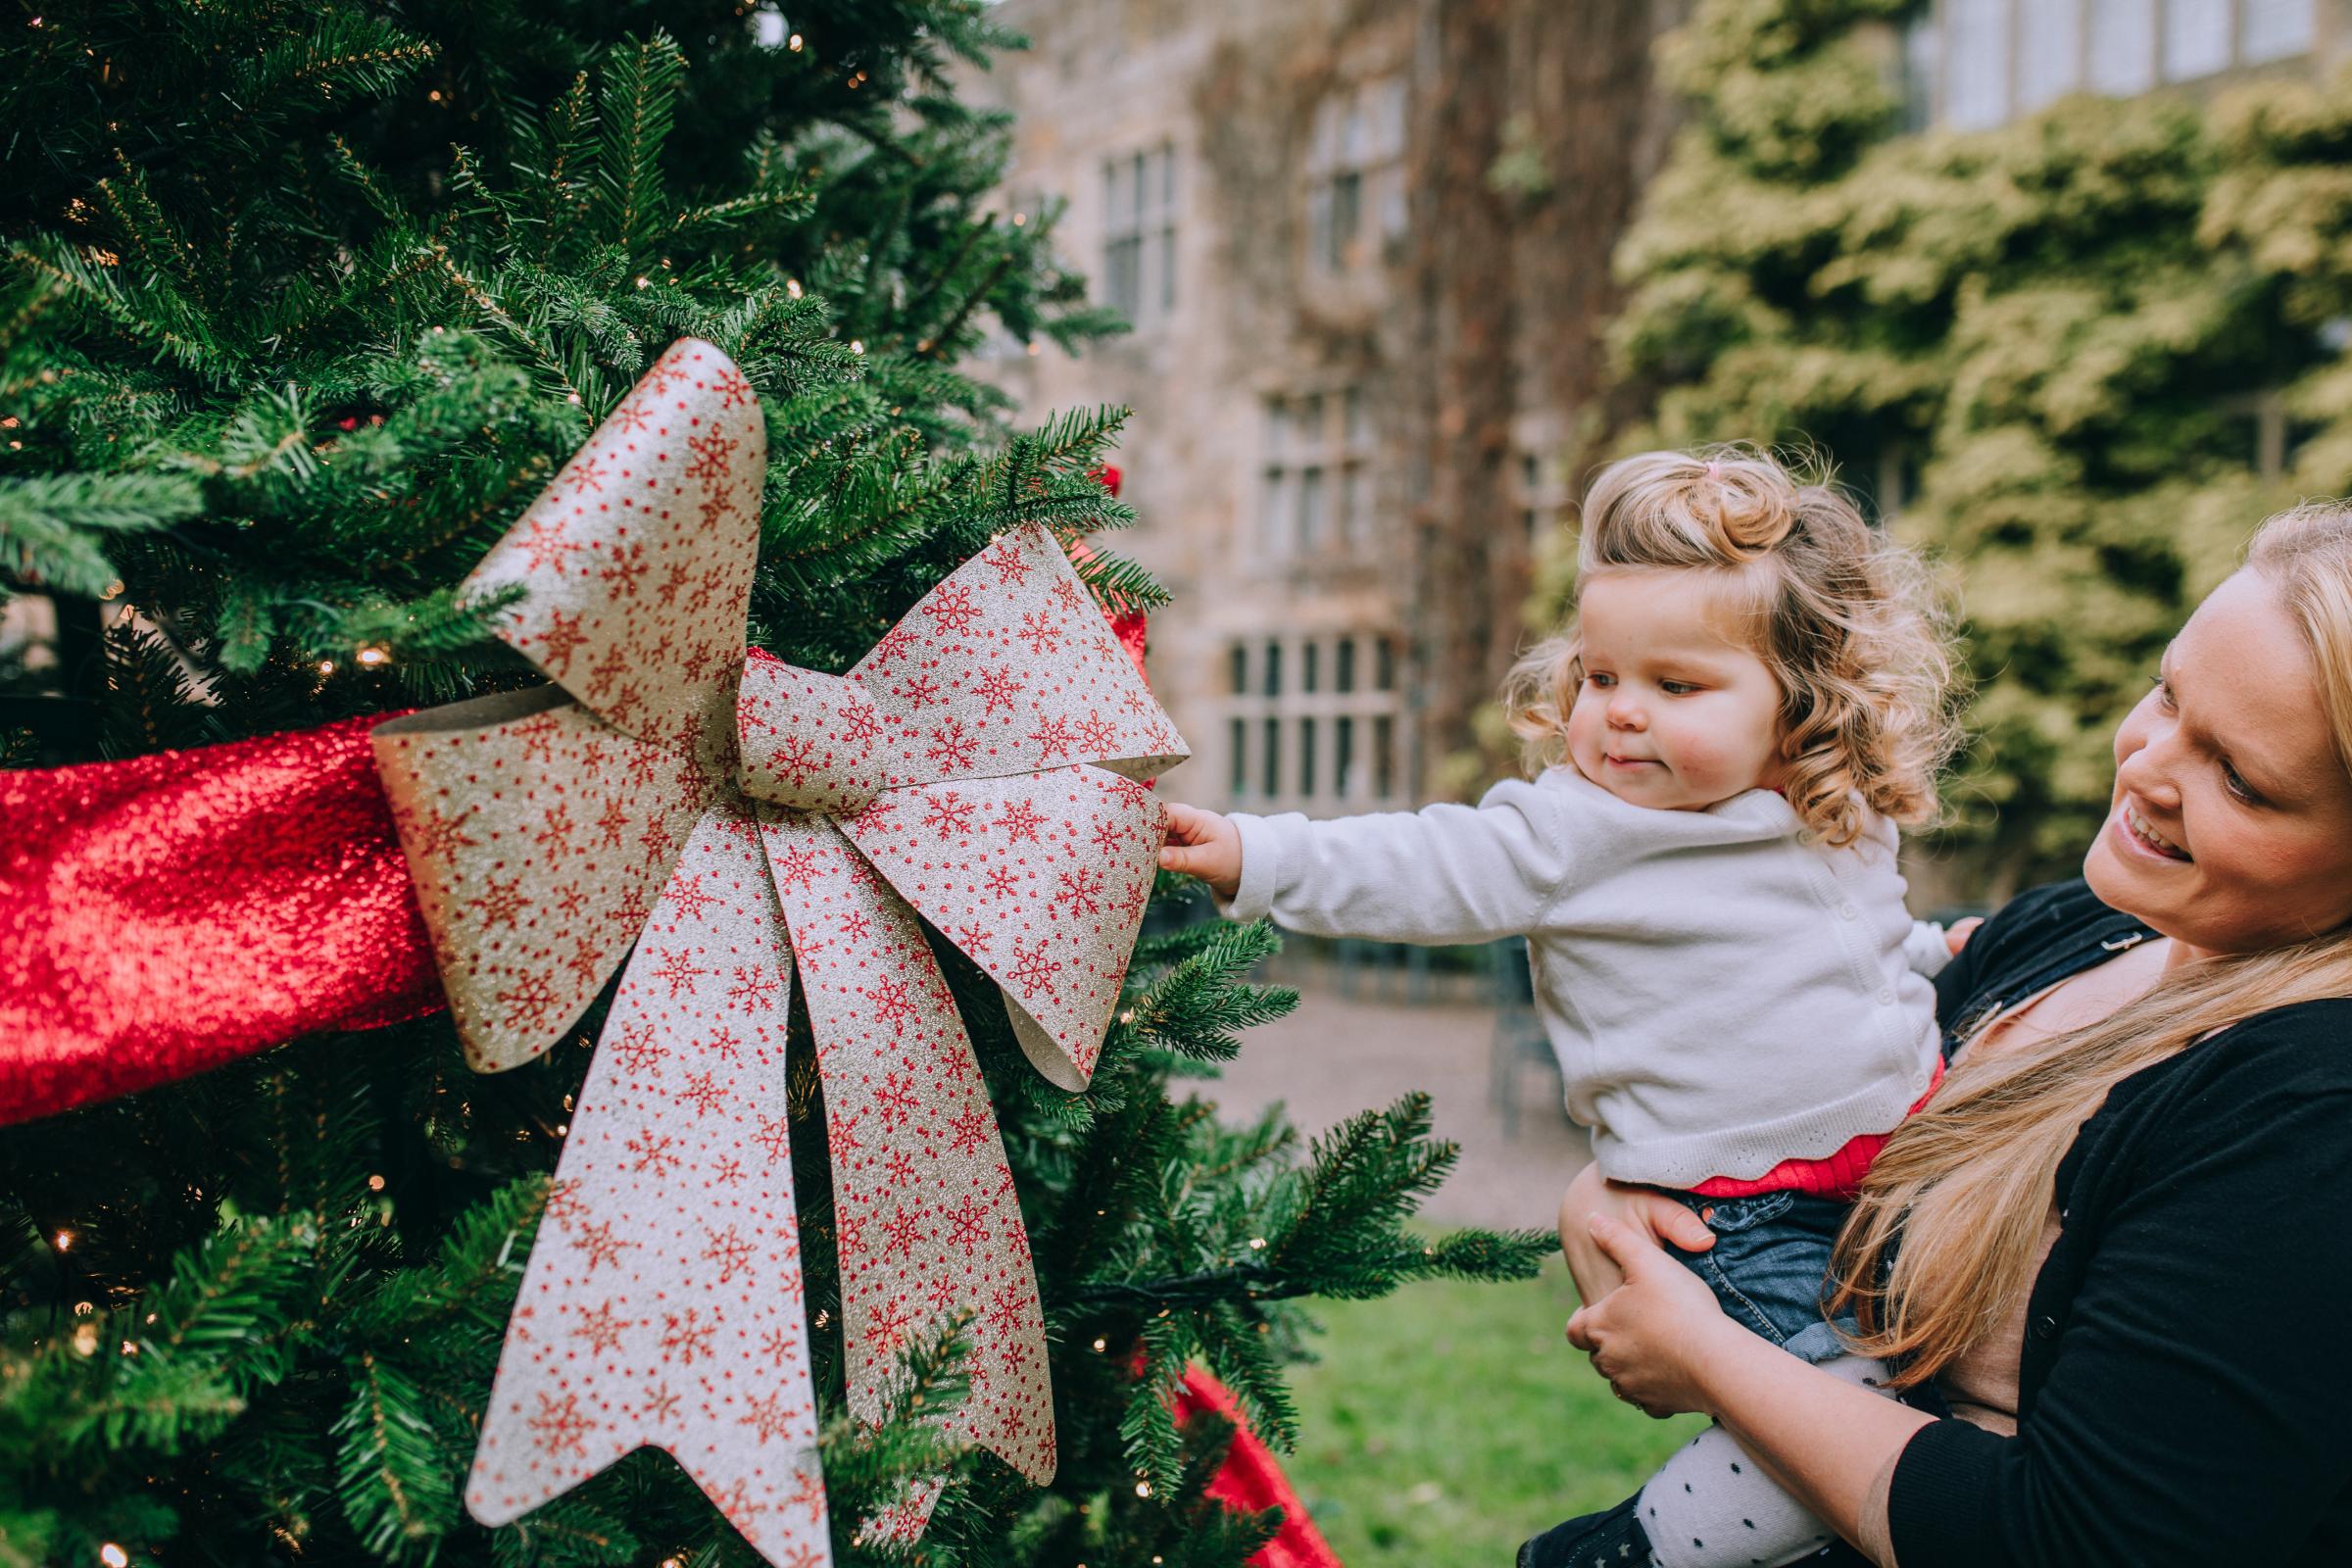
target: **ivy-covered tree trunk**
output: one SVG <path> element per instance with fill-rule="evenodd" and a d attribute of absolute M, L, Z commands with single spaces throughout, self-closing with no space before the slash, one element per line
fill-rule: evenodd
<path fill-rule="evenodd" d="M 1006 48 L 982 0 L 850 0 L 792 11 L 612 4 L 92 3 L 0 32 L 0 107 L 13 130 L 0 184 L 0 583 L 106 631 L 95 663 L 8 669 L 11 765 L 90 763 L 532 685 L 539 677 L 486 635 L 502 600 L 463 601 L 456 583 L 674 337 L 709 338 L 750 377 L 770 432 L 750 639 L 796 664 L 842 671 L 947 571 L 1007 527 L 1042 523 L 1067 542 L 1129 518 L 1094 475 L 1122 416 L 1085 411 L 1013 435 L 999 399 L 953 368 L 994 324 L 1076 346 L 1111 325 L 1051 258 L 1051 220 L 1006 226 L 982 208 L 1004 161 L 1004 125 L 959 109 L 942 85 L 946 62 Z M 470 1071 L 445 1019 L 296 1042 L 198 1078 L 0 1132 L 0 1562 L 750 1562 L 754 1556 L 672 1463 L 648 1451 L 495 1533 L 463 1518 L 459 1496 L 511 1305 L 609 996 L 561 1048 L 511 1073 Z M 1166 878 L 1088 1092 L 1055 1091 L 1029 1070 L 990 983 L 941 948 L 996 1102 L 1052 1329 L 1060 1469 L 1039 1490 L 988 1455 L 942 1453 L 920 1416 L 956 1397 L 956 1343 L 916 1348 L 894 1419 L 876 1432 L 846 1416 L 824 1133 L 805 1017 L 792 1030 L 794 1158 L 837 1558 L 904 1557 L 854 1533 L 913 1475 L 956 1478 L 920 1549 L 926 1562 L 1235 1564 L 1271 1529 L 1204 1498 L 1224 1439 L 1213 1419 L 1176 1426 L 1165 1397 L 1194 1359 L 1213 1367 L 1275 1443 L 1293 1430 L 1281 1373 L 1306 1294 L 1373 1296 L 1424 1274 L 1526 1275 L 1544 1239 L 1466 1232 L 1430 1247 L 1399 1226 L 1451 1160 L 1417 1100 L 1356 1118 L 1306 1150 L 1279 1118 L 1228 1129 L 1186 1085 L 1293 999 L 1246 982 L 1273 936 L 1209 920 L 1199 890 Z M 1156 604 L 1145 574 L 1097 549 L 1081 569 L 1106 603 Z"/>
<path fill-rule="evenodd" d="M 1980 742 L 1955 800 L 1970 862 L 1993 890 L 2068 869 L 2108 804 L 2107 739 L 2193 601 L 2230 569 L 2252 525 L 2280 505 L 2352 487 L 2352 383 L 2341 357 L 2347 295 L 2343 165 L 2352 152 L 2352 99 L 2343 88 L 2271 79 L 2200 101 L 2171 93 L 2119 101 L 2080 96 L 1994 131 L 1903 133 L 1892 28 L 1919 9 L 1905 0 L 1702 0 L 1664 53 L 1669 84 L 1687 97 L 1690 118 L 1618 258 L 1629 300 L 1612 332 L 1615 374 L 1648 415 L 1621 437 L 1625 447 L 1733 439 L 1814 444 L 1909 537 L 1941 553 L 1963 601 Z"/>

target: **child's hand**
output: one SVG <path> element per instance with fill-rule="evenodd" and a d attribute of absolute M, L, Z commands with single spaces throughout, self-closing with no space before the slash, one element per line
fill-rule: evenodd
<path fill-rule="evenodd" d="M 1230 900 L 1237 894 L 1242 870 L 1242 845 L 1238 830 L 1224 815 L 1170 801 L 1166 806 L 1169 821 L 1165 844 L 1159 854 L 1159 864 L 1166 869 L 1198 877 L 1205 882 L 1219 899 Z"/>
<path fill-rule="evenodd" d="M 1949 951 L 1955 957 L 1959 955 L 1977 928 L 1984 923 L 1982 917 L 1970 916 L 1955 923 L 1945 932 L 1945 940 Z"/>

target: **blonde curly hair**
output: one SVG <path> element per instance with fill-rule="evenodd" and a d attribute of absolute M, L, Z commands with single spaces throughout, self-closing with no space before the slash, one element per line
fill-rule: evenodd
<path fill-rule="evenodd" d="M 1849 846 L 1864 833 L 1867 810 L 1906 825 L 1930 824 L 1939 816 L 1937 774 L 1957 746 L 1950 629 L 1921 558 L 1874 533 L 1849 498 L 1825 478 L 1807 481 L 1768 451 L 1736 444 L 1693 452 L 1656 451 L 1619 460 L 1599 472 L 1583 500 L 1577 579 L 1624 569 L 1690 569 L 1713 574 L 1725 593 L 1724 604 L 1778 682 L 1786 796 L 1811 834 L 1834 847 Z M 1574 617 L 1562 631 L 1522 655 L 1505 682 L 1503 705 L 1531 770 L 1565 760 L 1568 714 L 1586 676 Z"/>

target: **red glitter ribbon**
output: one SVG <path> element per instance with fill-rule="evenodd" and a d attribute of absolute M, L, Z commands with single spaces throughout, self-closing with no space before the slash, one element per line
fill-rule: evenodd
<path fill-rule="evenodd" d="M 63 769 L 0 773 L 0 1123 L 22 1121 L 191 1075 L 308 1033 L 374 1027 L 439 1010 L 445 1004 L 410 877 L 371 758 L 368 734 L 387 714 L 241 742 Z"/>
<path fill-rule="evenodd" d="M 1190 1367 L 1172 1404 L 1180 1422 L 1202 1410 L 1212 1410 L 1232 1423 L 1235 1431 L 1227 1455 L 1205 1490 L 1207 1494 L 1235 1512 L 1258 1512 L 1270 1507 L 1282 1507 L 1285 1518 L 1276 1535 L 1248 1560 L 1249 1568 L 1341 1568 L 1339 1557 L 1313 1524 L 1304 1505 L 1270 1448 L 1253 1431 L 1231 1394 L 1208 1370 Z"/>

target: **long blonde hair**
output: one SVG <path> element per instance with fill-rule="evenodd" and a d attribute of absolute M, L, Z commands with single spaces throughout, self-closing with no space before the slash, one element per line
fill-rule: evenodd
<path fill-rule="evenodd" d="M 2118 1082 L 2214 1033 L 2275 1007 L 2352 995 L 2352 925 L 2288 946 L 2187 963 L 2099 1022 L 1990 1054 L 1963 1056 L 1927 1109 L 1897 1127 L 1873 1165 L 1837 1245 L 1835 1309 L 1853 1312 L 1860 1326 L 1854 1348 L 1898 1360 L 1901 1385 L 1925 1381 L 2020 1309 L 2032 1282 L 2059 1165 L 2078 1133 Z M 2267 520 L 2250 544 L 2247 566 L 2274 584 L 2312 653 L 2338 762 L 2352 773 L 2352 506 L 2338 503 L 2302 507 Z"/>
<path fill-rule="evenodd" d="M 1850 846 L 1865 830 L 1864 808 L 1904 825 L 1927 824 L 1938 815 L 1937 773 L 1955 744 L 1948 628 L 1918 557 L 1875 535 L 1849 499 L 1830 482 L 1802 482 L 1772 455 L 1743 445 L 1692 452 L 1657 451 L 1619 460 L 1598 473 L 1582 503 L 1578 581 L 1617 568 L 1678 568 L 1707 572 L 1732 591 L 1732 610 L 1779 685 L 1784 793 L 1813 835 L 1833 846 Z M 1580 634 L 1574 623 L 1522 656 L 1505 682 L 1503 706 L 1531 769 L 1556 764 L 1564 757 L 1568 713 L 1585 679 Z"/>

